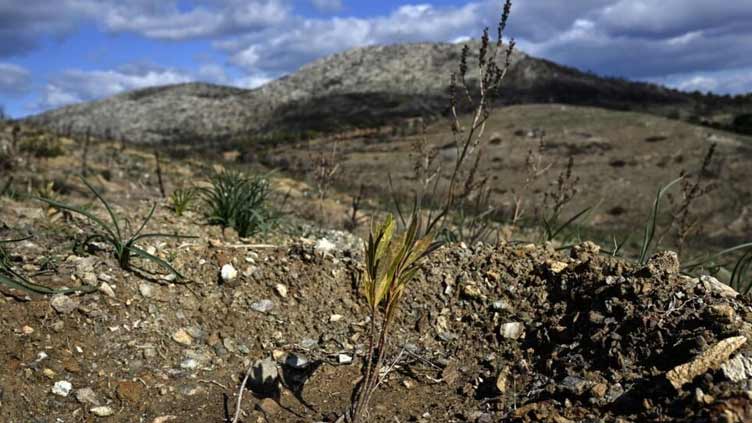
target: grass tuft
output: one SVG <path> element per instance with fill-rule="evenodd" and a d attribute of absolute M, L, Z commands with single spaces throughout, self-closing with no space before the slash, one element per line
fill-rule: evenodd
<path fill-rule="evenodd" d="M 69 211 L 86 217 L 100 229 L 86 238 L 83 244 L 85 246 L 96 240 L 107 243 L 113 248 L 113 252 L 121 268 L 125 270 L 131 270 L 131 257 L 137 256 L 145 260 L 154 262 L 180 278 L 184 278 L 170 263 L 155 256 L 138 247 L 135 243 L 150 238 L 171 238 L 182 239 L 195 237 L 175 234 L 153 233 L 142 233 L 146 226 L 153 216 L 156 209 L 156 204 L 153 205 L 147 216 L 136 231 L 127 236 L 126 231 L 132 227 L 129 220 L 123 219 L 125 225 L 121 224 L 121 220 L 116 215 L 109 204 L 85 179 L 81 178 L 83 182 L 104 206 L 110 218 L 110 222 L 106 222 L 83 208 L 66 204 L 52 199 L 39 197 L 38 199 L 56 208 Z"/>
<path fill-rule="evenodd" d="M 276 219 L 267 203 L 271 193 L 270 183 L 266 178 L 260 177 L 250 178 L 239 172 L 233 171 L 223 171 L 212 176 L 210 182 L 212 186 L 202 190 L 203 198 L 209 209 L 207 215 L 210 224 L 220 225 L 223 229 L 230 227 L 236 230 L 240 237 L 247 237 L 263 231 L 267 230 Z"/>

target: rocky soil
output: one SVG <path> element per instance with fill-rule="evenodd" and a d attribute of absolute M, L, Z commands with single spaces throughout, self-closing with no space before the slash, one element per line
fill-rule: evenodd
<path fill-rule="evenodd" d="M 14 269 L 50 287 L 95 286 L 97 291 L 90 294 L 44 297 L 0 287 L 0 420 L 10 422 L 231 422 L 240 391 L 240 422 L 333 422 L 343 413 L 360 374 L 367 327 L 366 312 L 358 284 L 361 261 L 360 239 L 345 232 L 322 230 L 291 216 L 273 231 L 248 240 L 206 224 L 198 207 L 177 218 L 159 197 L 148 154 L 103 143 L 91 151 L 89 178 L 115 204 L 115 211 L 136 220 L 156 201 L 160 206 L 147 230 L 197 235 L 197 239 L 144 242 L 141 246 L 175 265 L 188 279 L 178 282 L 150 264 L 136 261 L 134 271 L 122 271 L 103 244 L 84 252 L 75 245 L 93 228 L 84 219 L 52 211 L 36 201 L 18 196 L 0 198 L 0 240 L 32 234 L 29 240 L 7 246 Z M 659 252 L 644 266 L 606 255 L 589 241 L 558 252 L 552 246 L 514 243 L 444 246 L 429 258 L 410 287 L 397 322 L 369 422 L 465 422 L 743 422 L 752 420 L 752 302 L 709 277 L 693 278 L 680 274 L 678 260 L 673 252 Z M 14 173 L 21 186 L 38 187 L 44 179 L 59 181 L 60 198 L 83 205 L 93 200 L 74 175 L 78 158 L 65 142 L 66 155 L 50 159 L 31 159 Z M 164 163 L 165 180 L 199 180 L 205 173 L 201 163 Z M 305 208 L 305 196 L 299 196 L 296 209 Z M 250 380 L 241 391 L 241 382 L 247 373 Z"/>

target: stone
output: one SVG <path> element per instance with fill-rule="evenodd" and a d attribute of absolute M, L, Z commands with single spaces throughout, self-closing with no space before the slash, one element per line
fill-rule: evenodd
<path fill-rule="evenodd" d="M 600 246 L 590 241 L 586 241 L 582 243 L 574 246 L 573 246 L 570 252 L 570 256 L 574 259 L 578 260 L 582 260 L 590 257 L 594 257 L 599 255 L 600 251 Z"/>
<path fill-rule="evenodd" d="M 120 381 L 117 385 L 116 391 L 117 395 L 120 400 L 134 404 L 138 404 L 141 400 L 143 395 L 144 387 L 142 384 L 136 382 L 128 381 Z"/>
<path fill-rule="evenodd" d="M 178 343 L 185 346 L 189 346 L 193 343 L 193 339 L 188 332 L 184 329 L 180 329 L 174 333 L 172 337 L 173 340 Z"/>
<path fill-rule="evenodd" d="M 78 402 L 84 404 L 88 404 L 98 406 L 100 403 L 93 389 L 89 387 L 84 387 L 86 388 L 77 389 L 75 395 Z"/>
<path fill-rule="evenodd" d="M 709 348 L 693 360 L 678 366 L 666 373 L 666 377 L 673 387 L 678 390 L 684 385 L 690 382 L 696 377 L 703 374 L 711 369 L 718 369 L 722 364 L 726 362 L 733 353 L 746 343 L 747 338 L 743 336 L 735 336 L 720 341 Z"/>
<path fill-rule="evenodd" d="M 713 292 L 719 295 L 724 298 L 734 298 L 740 294 L 737 291 L 713 277 L 708 275 L 703 275 L 699 277 L 699 282 L 704 286 L 707 291 Z"/>
<path fill-rule="evenodd" d="M 113 289 L 112 288 L 107 282 L 102 282 L 98 289 L 101 292 L 105 295 L 111 298 L 115 298 L 115 294 Z"/>
<path fill-rule="evenodd" d="M 479 288 L 474 284 L 464 284 L 462 290 L 463 295 L 467 298 L 475 300 L 479 300 L 483 298 L 483 296 Z"/>
<path fill-rule="evenodd" d="M 223 282 L 231 282 L 237 278 L 238 273 L 234 266 L 228 263 L 222 266 L 220 271 L 220 275 Z"/>
<path fill-rule="evenodd" d="M 72 384 L 67 381 L 57 381 L 53 386 L 51 392 L 56 395 L 64 397 L 67 397 L 70 393 L 72 389 Z"/>
<path fill-rule="evenodd" d="M 258 394 L 267 394 L 274 393 L 278 388 L 278 384 L 279 372 L 276 364 L 270 357 L 262 360 L 258 360 L 252 365 L 251 372 L 248 383 L 253 391 Z"/>
<path fill-rule="evenodd" d="M 50 301 L 50 305 L 60 314 L 68 314 L 77 309 L 79 305 L 79 302 L 68 296 L 60 294 L 54 295 Z"/>
<path fill-rule="evenodd" d="M 91 409 L 90 408 L 91 413 L 99 417 L 108 417 L 114 415 L 114 411 L 111 407 L 107 406 L 98 406 Z"/>
<path fill-rule="evenodd" d="M 139 291 L 142 296 L 146 298 L 154 298 L 156 295 L 155 288 L 152 284 L 145 282 L 143 282 L 139 284 Z"/>
<path fill-rule="evenodd" d="M 25 335 L 30 335 L 34 333 L 34 329 L 31 327 L 27 325 L 25 325 L 21 328 L 21 332 Z"/>
<path fill-rule="evenodd" d="M 343 317 L 342 315 L 336 314 L 332 314 L 329 319 L 329 322 L 333 322 L 332 323 L 340 321 Z"/>
<path fill-rule="evenodd" d="M 86 285 L 91 286 L 96 286 L 98 282 L 98 279 L 96 274 L 92 272 L 85 272 L 81 277 L 82 282 Z"/>
<path fill-rule="evenodd" d="M 592 386 L 591 391 L 592 396 L 598 399 L 605 397 L 605 396 L 608 391 L 608 387 L 606 384 L 602 383 L 596 383 L 596 384 Z"/>
<path fill-rule="evenodd" d="M 267 313 L 274 309 L 274 304 L 271 300 L 267 299 L 263 299 L 258 301 L 251 304 L 250 306 L 252 310 L 262 313 Z"/>
<path fill-rule="evenodd" d="M 286 366 L 298 369 L 304 369 L 310 364 L 310 360 L 304 356 L 292 353 L 286 355 L 284 363 Z"/>
<path fill-rule="evenodd" d="M 500 326 L 500 333 L 504 338 L 516 340 L 523 336 L 524 330 L 524 325 L 519 322 L 512 322 L 508 323 L 505 323 Z"/>
<path fill-rule="evenodd" d="M 560 273 L 568 267 L 568 264 L 560 261 L 549 261 L 548 260 L 547 265 L 549 269 L 552 273 L 556 274 Z"/>
<path fill-rule="evenodd" d="M 177 420 L 177 416 L 171 415 L 166 415 L 164 416 L 160 416 L 155 418 L 151 423 L 166 423 L 168 422 Z"/>
<path fill-rule="evenodd" d="M 325 255 L 330 254 L 336 249 L 336 245 L 327 239 L 325 238 L 320 238 L 316 243 L 314 247 L 314 251 L 321 255 Z"/>
<path fill-rule="evenodd" d="M 353 357 L 347 354 L 341 353 L 339 354 L 338 355 L 338 363 L 341 364 L 351 364 L 353 360 Z"/>
<path fill-rule="evenodd" d="M 268 416 L 272 416 L 277 414 L 281 411 L 281 407 L 276 401 L 271 398 L 265 398 L 258 402 L 256 407 L 261 411 Z"/>
<path fill-rule="evenodd" d="M 741 382 L 748 379 L 752 379 L 752 358 L 749 357 L 743 354 L 739 354 L 723 364 L 721 366 L 721 370 L 726 378 L 734 382 Z"/>
<path fill-rule="evenodd" d="M 735 319 L 736 315 L 735 311 L 733 307 L 727 304 L 717 304 L 709 307 L 709 311 L 711 315 L 719 321 L 723 323 L 733 323 Z"/>
<path fill-rule="evenodd" d="M 276 284 L 275 286 L 275 290 L 280 297 L 283 298 L 287 298 L 288 292 L 288 287 L 283 284 Z"/>

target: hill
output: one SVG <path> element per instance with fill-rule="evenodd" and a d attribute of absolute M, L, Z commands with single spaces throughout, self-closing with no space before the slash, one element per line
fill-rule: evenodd
<path fill-rule="evenodd" d="M 28 118 L 27 122 L 48 127 L 59 133 L 83 133 L 89 129 L 96 136 L 122 138 L 139 143 L 191 144 L 224 143 L 230 140 L 260 135 L 284 137 L 313 131 L 328 132 L 355 127 L 376 127 L 400 119 L 441 114 L 446 108 L 449 77 L 459 62 L 462 45 L 445 43 L 419 43 L 358 48 L 334 55 L 306 65 L 296 72 L 252 90 L 226 87 L 202 83 L 191 83 L 143 89 L 96 101 L 68 106 Z M 726 110 L 730 102 L 717 97 L 695 96 L 656 85 L 601 77 L 518 52 L 514 55 L 501 100 L 504 104 L 555 103 L 586 105 L 688 117 L 704 109 L 710 100 L 715 104 L 714 111 Z"/>

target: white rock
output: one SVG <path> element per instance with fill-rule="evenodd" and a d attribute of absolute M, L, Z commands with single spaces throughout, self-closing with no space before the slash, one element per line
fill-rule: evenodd
<path fill-rule="evenodd" d="M 112 288 L 107 282 L 103 282 L 99 287 L 98 290 L 107 296 L 113 298 L 115 298 L 115 294 L 113 289 Z"/>
<path fill-rule="evenodd" d="M 172 337 L 173 340 L 178 343 L 182 345 L 188 346 L 192 344 L 193 339 L 191 335 L 185 330 L 184 329 L 180 329 L 174 333 Z"/>
<path fill-rule="evenodd" d="M 274 307 L 274 303 L 270 300 L 266 299 L 263 299 L 256 302 L 252 303 L 250 307 L 255 311 L 262 313 L 267 313 L 271 311 Z"/>
<path fill-rule="evenodd" d="M 67 381 L 57 381 L 52 388 L 52 393 L 63 397 L 67 397 L 70 393 L 72 389 L 72 384 Z"/>
<path fill-rule="evenodd" d="M 93 405 L 99 405 L 99 402 L 95 393 L 92 388 L 88 387 L 82 388 L 77 390 L 75 394 L 77 400 L 81 403 L 85 404 L 87 403 Z"/>
<path fill-rule="evenodd" d="M 221 277 L 224 282 L 229 282 L 237 278 L 238 273 L 237 271 L 232 264 L 226 264 L 222 266 L 221 271 Z"/>
<path fill-rule="evenodd" d="M 505 338 L 510 339 L 514 339 L 514 340 L 518 339 L 523 335 L 524 331 L 524 325 L 519 322 L 512 322 L 506 323 L 501 325 L 500 330 L 500 334 Z"/>
<path fill-rule="evenodd" d="M 79 302 L 65 295 L 59 294 L 52 297 L 50 301 L 50 305 L 58 312 L 62 314 L 67 314 L 73 311 L 79 307 Z"/>
<path fill-rule="evenodd" d="M 286 298 L 288 294 L 288 287 L 283 284 L 275 284 L 275 289 L 278 295 L 283 298 Z"/>
<path fill-rule="evenodd" d="M 285 361 L 285 365 L 298 369 L 302 369 L 307 367 L 311 362 L 304 356 L 292 353 L 286 355 Z"/>
<path fill-rule="evenodd" d="M 139 291 L 142 296 L 146 298 L 150 298 L 154 297 L 155 293 L 155 289 L 154 288 L 151 284 L 144 282 L 142 282 L 139 286 Z"/>
<path fill-rule="evenodd" d="M 339 364 L 351 364 L 353 360 L 353 357 L 347 354 L 338 354 L 338 360 Z"/>
<path fill-rule="evenodd" d="M 91 413 L 99 417 L 106 417 L 114 415 L 114 411 L 111 407 L 107 406 L 99 406 L 91 409 Z"/>
<path fill-rule="evenodd" d="M 332 314 L 329 319 L 330 322 L 336 322 L 340 321 L 343 317 L 342 315 L 336 314 Z"/>
<path fill-rule="evenodd" d="M 199 364 L 200 363 L 196 360 L 192 358 L 187 358 L 181 362 L 180 367 L 184 369 L 192 370 L 198 368 Z"/>
<path fill-rule="evenodd" d="M 322 255 L 330 254 L 337 246 L 326 238 L 320 238 L 316 243 L 314 247 L 315 252 Z"/>
<path fill-rule="evenodd" d="M 748 357 L 743 354 L 739 354 L 721 365 L 722 372 L 728 379 L 734 382 L 740 382 L 752 378 L 752 358 Z"/>

